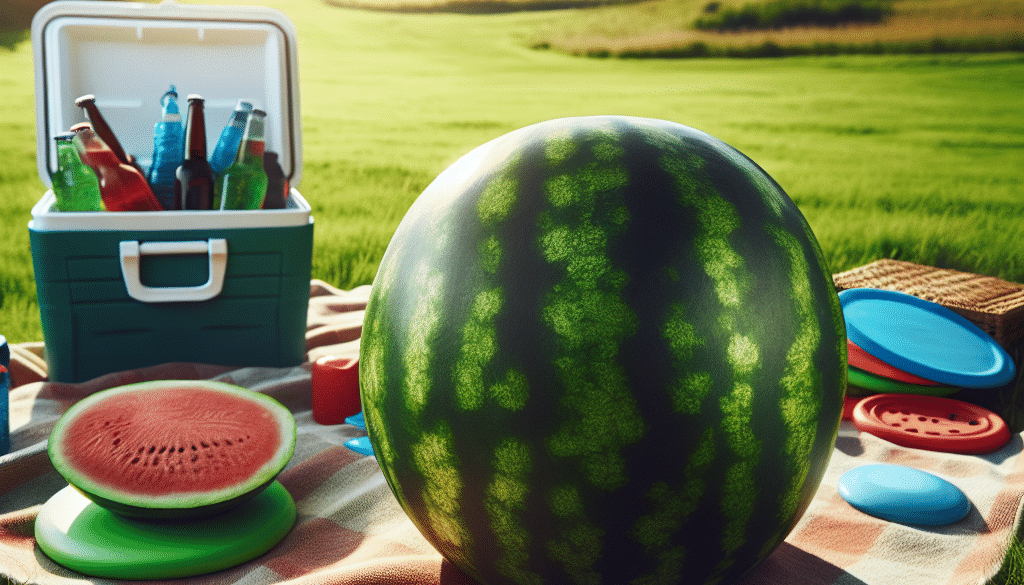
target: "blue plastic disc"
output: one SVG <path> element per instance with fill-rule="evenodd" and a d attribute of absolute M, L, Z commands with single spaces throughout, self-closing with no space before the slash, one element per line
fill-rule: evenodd
<path fill-rule="evenodd" d="M 365 430 L 366 426 L 363 412 L 362 411 L 354 415 L 350 416 L 345 419 L 345 423 L 352 425 Z"/>
<path fill-rule="evenodd" d="M 849 340 L 888 364 L 912 374 L 950 386 L 969 388 L 984 388 L 1002 385 L 1014 379 L 1015 369 L 1012 360 L 990 336 L 965 318 L 942 306 L 904 293 L 868 288 L 847 289 L 839 293 Z"/>
<path fill-rule="evenodd" d="M 360 454 L 367 456 L 374 456 L 374 452 L 373 447 L 368 437 L 361 437 L 359 438 L 351 439 L 345 442 L 344 446 Z"/>
<path fill-rule="evenodd" d="M 872 516 L 903 524 L 934 526 L 943 526 L 960 521 L 970 512 L 971 504 L 965 494 L 957 487 L 944 479 L 923 471 L 903 466 L 887 464 L 872 464 L 858 467 L 847 472 L 840 478 L 838 489 L 841 497 L 857 509 Z"/>

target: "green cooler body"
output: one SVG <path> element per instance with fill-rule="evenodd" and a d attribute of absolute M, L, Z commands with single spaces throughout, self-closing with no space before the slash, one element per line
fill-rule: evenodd
<path fill-rule="evenodd" d="M 57 212 L 52 191 L 47 191 L 33 209 L 28 229 L 50 381 L 81 382 L 107 373 L 171 362 L 190 362 L 239 366 L 289 367 L 305 361 L 305 334 L 314 229 L 309 206 L 296 189 L 301 173 L 301 138 L 295 36 L 293 24 L 279 11 L 261 7 L 158 4 L 58 1 L 41 8 L 32 25 L 32 39 L 35 56 L 38 156 L 40 177 L 49 186 L 49 171 L 56 168 L 53 136 L 87 119 L 73 101 L 80 95 L 95 94 L 97 106 L 126 150 L 146 169 L 152 160 L 154 125 L 160 118 L 160 98 L 170 85 L 176 86 L 184 123 L 187 106 L 184 95 L 195 93 L 205 97 L 208 152 L 212 151 L 239 98 L 267 112 L 267 150 L 276 152 L 292 187 L 284 209 L 243 211 Z"/>

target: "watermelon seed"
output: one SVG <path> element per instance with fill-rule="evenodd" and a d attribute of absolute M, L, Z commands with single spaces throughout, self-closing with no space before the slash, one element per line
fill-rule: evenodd
<path fill-rule="evenodd" d="M 191 450 L 193 451 L 197 451 L 197 448 L 195 444 L 191 445 Z"/>
<path fill-rule="evenodd" d="M 899 427 L 902 425 L 899 423 L 892 423 L 892 426 L 895 427 Z"/>
<path fill-rule="evenodd" d="M 932 419 L 933 424 L 934 423 L 938 423 L 939 422 L 938 419 Z"/>
<path fill-rule="evenodd" d="M 113 444 L 115 447 L 119 445 L 121 443 L 121 439 L 119 438 L 115 438 L 113 442 Z"/>
<path fill-rule="evenodd" d="M 204 441 L 201 441 L 201 445 L 204 449 L 208 449 L 210 446 L 209 444 Z"/>
<path fill-rule="evenodd" d="M 184 451 L 184 447 L 180 447 L 180 445 L 177 450 L 178 452 L 179 453 L 185 452 Z"/>
<path fill-rule="evenodd" d="M 141 454 L 144 452 L 145 448 L 146 447 L 139 447 L 138 451 L 137 449 L 137 454 Z"/>
<path fill-rule="evenodd" d="M 217 441 L 213 441 L 214 448 L 215 447 L 219 447 L 220 445 Z"/>
<path fill-rule="evenodd" d="M 980 424 L 977 420 L 973 420 L 969 422 L 969 425 L 975 426 L 979 424 Z"/>
<path fill-rule="evenodd" d="M 228 446 L 232 446 L 233 444 L 230 439 L 225 439 L 225 444 Z"/>
<path fill-rule="evenodd" d="M 149 451 L 148 449 L 148 454 L 152 454 L 155 452 L 156 448 L 155 446 L 150 446 Z"/>
<path fill-rule="evenodd" d="M 950 413 L 948 418 L 950 419 L 948 420 L 956 420 L 956 414 L 954 413 Z"/>
<path fill-rule="evenodd" d="M 191 460 L 192 463 L 195 463 L 198 459 L 198 454 L 193 454 Z"/>
<path fill-rule="evenodd" d="M 926 417 L 918 417 L 918 420 L 921 422 L 925 422 L 927 420 Z"/>
<path fill-rule="evenodd" d="M 167 446 L 161 446 L 158 453 L 162 454 L 167 450 Z"/>
<path fill-rule="evenodd" d="M 952 430 L 947 431 L 952 434 L 958 434 L 960 431 L 956 429 L 950 429 Z"/>
<path fill-rule="evenodd" d="M 130 462 L 131 465 L 134 465 L 138 463 L 140 459 L 138 458 L 140 457 L 134 457 Z"/>
<path fill-rule="evenodd" d="M 914 428 L 907 428 L 906 431 L 909 432 L 917 433 L 918 431 L 918 429 Z"/>
<path fill-rule="evenodd" d="M 926 434 L 933 435 L 937 436 L 941 434 L 940 433 L 932 431 L 927 431 Z"/>

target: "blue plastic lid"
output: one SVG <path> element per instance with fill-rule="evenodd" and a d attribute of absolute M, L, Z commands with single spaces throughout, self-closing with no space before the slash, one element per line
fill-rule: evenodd
<path fill-rule="evenodd" d="M 345 442 L 344 446 L 360 454 L 367 456 L 374 456 L 374 452 L 373 447 L 368 437 L 361 437 L 359 438 L 351 439 Z"/>
<path fill-rule="evenodd" d="M 366 428 L 365 419 L 362 411 L 356 414 L 345 418 L 345 423 L 352 425 L 365 430 Z"/>
<path fill-rule="evenodd" d="M 950 482 L 927 472 L 903 466 L 888 464 L 872 464 L 858 467 L 847 472 L 840 478 L 838 489 L 841 496 L 856 509 L 873 516 L 898 523 L 931 526 L 943 526 L 957 522 L 966 517 L 971 508 L 971 503 L 963 492 Z"/>
<path fill-rule="evenodd" d="M 883 361 L 909 373 L 947 385 L 969 388 L 983 388 L 1003 385 L 1014 378 L 1015 370 L 1012 360 L 990 336 L 965 318 L 942 306 L 904 293 L 868 288 L 847 289 L 839 293 L 849 340 Z"/>

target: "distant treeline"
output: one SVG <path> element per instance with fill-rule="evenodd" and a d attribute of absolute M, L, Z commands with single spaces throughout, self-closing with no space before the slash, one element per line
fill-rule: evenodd
<path fill-rule="evenodd" d="M 916 41 L 897 41 L 865 43 L 820 42 L 804 43 L 779 43 L 769 40 L 758 44 L 740 45 L 717 45 L 699 41 L 673 46 L 627 48 L 614 51 L 602 48 L 594 48 L 583 51 L 574 51 L 577 55 L 595 58 L 652 59 L 728 57 L 733 58 L 766 58 L 796 56 L 823 56 L 865 54 L 920 54 L 1009 52 L 1024 52 L 1024 35 L 1009 34 L 992 38 L 938 38 Z M 537 43 L 531 48 L 538 49 L 552 49 L 548 43 Z"/>
<path fill-rule="evenodd" d="M 630 3 L 638 0 L 434 0 L 401 2 L 388 2 L 377 0 L 323 0 L 328 5 L 343 8 L 351 8 L 386 12 L 417 13 L 495 14 L 516 12 L 587 8 Z"/>
<path fill-rule="evenodd" d="M 693 25 L 699 30 L 723 31 L 764 30 L 803 26 L 824 26 L 829 27 L 857 23 L 879 23 L 892 13 L 891 3 L 887 0 L 770 0 L 763 3 L 746 4 L 739 8 L 720 9 L 718 2 L 710 2 L 704 10 L 708 15 L 697 19 Z"/>

